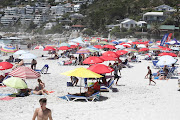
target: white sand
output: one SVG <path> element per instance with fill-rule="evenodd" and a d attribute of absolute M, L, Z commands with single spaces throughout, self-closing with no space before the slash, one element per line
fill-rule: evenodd
<path fill-rule="evenodd" d="M 34 112 L 35 108 L 40 107 L 38 102 L 40 98 L 45 97 L 48 99 L 47 103 L 47 107 L 51 109 L 54 120 L 118 120 L 179 120 L 180 102 L 179 103 L 180 95 L 178 88 L 178 79 L 162 80 L 156 80 L 157 86 L 148 86 L 149 82 L 148 79 L 144 79 L 144 77 L 147 73 L 147 65 L 152 66 L 152 63 L 144 60 L 140 63 L 129 63 L 135 67 L 129 68 L 123 68 L 121 72 L 122 72 L 122 77 L 118 82 L 120 86 L 112 86 L 118 89 L 119 92 L 105 92 L 101 93 L 102 97 L 101 101 L 93 102 L 68 102 L 62 99 L 58 99 L 57 96 L 63 96 L 68 93 L 76 93 L 80 91 L 79 87 L 67 87 L 65 82 L 70 81 L 69 77 L 59 74 L 63 72 L 71 70 L 81 66 L 58 66 L 57 60 L 45 60 L 46 58 L 39 57 L 37 60 L 38 61 L 37 68 L 41 69 L 44 64 L 48 64 L 50 67 L 48 72 L 51 74 L 42 74 L 41 79 L 46 85 L 46 89 L 55 91 L 56 92 L 49 95 L 43 96 L 32 95 L 27 97 L 19 97 L 9 101 L 0 101 L 0 120 L 31 120 Z M 25 80 L 30 88 L 34 88 L 37 84 L 37 81 L 34 79 Z M 8 87 L 4 88 L 0 88 L 0 93 L 12 93 L 15 91 L 11 88 Z M 34 50 L 30 52 L 40 57 L 42 54 L 47 55 L 47 52 L 40 50 Z M 156 72 L 158 70 L 152 69 L 152 72 Z M 8 57 L 0 57 L 4 59 Z M 83 91 L 85 90 L 83 87 Z"/>

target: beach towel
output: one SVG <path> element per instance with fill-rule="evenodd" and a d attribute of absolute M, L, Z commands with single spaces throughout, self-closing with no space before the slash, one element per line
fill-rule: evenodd
<path fill-rule="evenodd" d="M 12 94 L 8 94 L 0 93 L 0 96 L 8 96 Z"/>
<path fill-rule="evenodd" d="M 6 100 L 6 101 L 14 99 L 16 97 L 12 97 L 6 96 L 7 97 L 0 98 L 0 100 Z"/>
<path fill-rule="evenodd" d="M 54 93 L 56 91 L 46 91 L 49 93 Z"/>

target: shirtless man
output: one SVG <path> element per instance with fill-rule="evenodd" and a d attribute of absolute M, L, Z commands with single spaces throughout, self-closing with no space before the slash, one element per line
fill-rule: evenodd
<path fill-rule="evenodd" d="M 37 116 L 37 120 L 48 120 L 49 117 L 49 120 L 54 120 L 52 119 L 51 110 L 47 108 L 46 107 L 46 103 L 47 99 L 45 98 L 41 98 L 39 101 L 41 107 L 36 109 L 33 116 L 32 120 L 35 120 Z"/>
<path fill-rule="evenodd" d="M 149 85 L 151 85 L 151 82 L 155 82 L 153 83 L 156 84 L 156 82 L 152 80 L 152 72 L 149 66 L 147 67 L 148 71 L 147 75 L 145 77 L 146 79 L 149 74 Z"/>

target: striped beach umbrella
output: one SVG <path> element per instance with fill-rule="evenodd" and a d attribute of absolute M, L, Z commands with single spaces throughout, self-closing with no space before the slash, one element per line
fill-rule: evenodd
<path fill-rule="evenodd" d="M 88 49 L 82 48 L 75 53 L 80 54 L 86 54 L 91 53 Z"/>
<path fill-rule="evenodd" d="M 33 49 L 44 49 L 44 47 L 40 45 L 41 46 L 37 46 Z"/>
<path fill-rule="evenodd" d="M 17 49 L 15 47 L 11 46 L 5 46 L 1 48 L 1 51 L 4 52 L 9 53 L 13 53 L 17 51 Z"/>
<path fill-rule="evenodd" d="M 36 79 L 40 77 L 41 75 L 39 73 L 28 67 L 22 66 L 23 67 L 19 67 L 9 73 L 9 75 L 13 76 L 14 77 L 18 77 L 24 79 Z"/>

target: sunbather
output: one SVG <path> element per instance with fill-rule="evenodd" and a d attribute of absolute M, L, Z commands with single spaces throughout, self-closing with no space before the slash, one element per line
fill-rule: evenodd
<path fill-rule="evenodd" d="M 44 92 L 42 93 L 50 94 L 43 88 L 45 88 L 45 84 L 41 81 L 41 79 L 36 80 L 38 81 L 38 86 L 33 90 L 36 92 L 40 92 L 38 93 Z"/>

